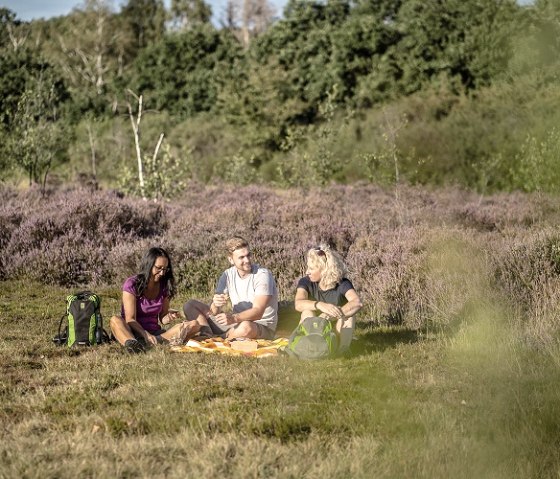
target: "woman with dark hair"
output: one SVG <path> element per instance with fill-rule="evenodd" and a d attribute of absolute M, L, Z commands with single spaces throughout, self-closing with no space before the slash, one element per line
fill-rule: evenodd
<path fill-rule="evenodd" d="M 110 321 L 110 326 L 114 337 L 130 352 L 144 352 L 146 346 L 168 343 L 171 339 L 178 338 L 183 340 L 199 331 L 200 327 L 196 321 L 185 321 L 165 330 L 161 326 L 179 317 L 178 311 L 169 311 L 170 299 L 175 294 L 175 284 L 171 260 L 168 254 L 163 248 L 153 247 L 147 251 L 142 260 L 139 273 L 127 279 L 123 285 L 123 292 L 121 312 L 121 316 L 113 316 Z"/>
<path fill-rule="evenodd" d="M 339 336 L 339 351 L 344 352 L 350 346 L 355 324 L 355 315 L 362 307 L 362 303 L 353 285 L 347 277 L 347 268 L 341 256 L 326 245 L 320 245 L 309 250 L 307 254 L 307 262 L 306 275 L 298 281 L 295 298 L 295 309 L 301 313 L 301 321 L 309 317 L 320 316 L 336 320 L 336 330 Z"/>

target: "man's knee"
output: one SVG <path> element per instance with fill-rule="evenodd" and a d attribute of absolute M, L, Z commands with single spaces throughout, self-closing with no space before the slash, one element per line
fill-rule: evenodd
<path fill-rule="evenodd" d="M 195 299 L 191 299 L 186 302 L 183 306 L 183 311 L 187 319 L 195 319 L 189 316 L 196 316 L 201 313 L 204 307 L 208 307 L 203 303 Z"/>
<path fill-rule="evenodd" d="M 234 335 L 236 337 L 255 337 L 257 333 L 257 328 L 255 324 L 251 321 L 243 321 L 236 326 L 236 327 L 232 329 L 230 334 Z"/>

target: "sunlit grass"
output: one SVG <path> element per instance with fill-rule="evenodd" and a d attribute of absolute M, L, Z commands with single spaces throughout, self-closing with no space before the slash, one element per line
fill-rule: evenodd
<path fill-rule="evenodd" d="M 0 477 L 254 477 L 555 477 L 560 465 L 556 444 L 559 431 L 558 350 L 536 351 L 526 348 L 503 311 L 499 307 L 473 306 L 453 329 L 434 332 L 360 325 L 352 357 L 318 362 L 301 362 L 284 357 L 261 359 L 173 353 L 162 347 L 143 355 L 127 356 L 117 344 L 68 351 L 51 343 L 66 292 L 59 288 L 22 283 L 2 283 L 0 362 Z"/>

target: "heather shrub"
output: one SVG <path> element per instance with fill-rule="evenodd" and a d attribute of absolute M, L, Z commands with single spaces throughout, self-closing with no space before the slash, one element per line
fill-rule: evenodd
<path fill-rule="evenodd" d="M 102 279 L 102 283 L 107 284 L 112 284 L 120 288 L 125 279 L 137 272 L 142 256 L 149 247 L 161 244 L 157 237 L 140 238 L 140 239 L 131 237 L 125 238 L 120 242 L 115 242 L 112 246 L 108 248 L 106 258 L 104 258 L 105 266 Z"/>
<path fill-rule="evenodd" d="M 421 244 L 423 232 L 414 227 L 404 227 L 396 231 L 382 231 L 374 235 L 366 235 L 358 237 L 348 254 L 348 262 L 356 287 L 362 292 L 363 300 L 366 305 L 363 315 L 364 318 L 377 324 L 407 324 L 414 328 L 420 325 L 424 317 L 424 313 L 421 298 L 424 278 L 420 271 L 425 250 Z"/>
<path fill-rule="evenodd" d="M 495 270 L 495 286 L 503 291 L 515 316 L 522 326 L 527 340 L 538 346 L 549 342 L 554 338 L 560 339 L 557 335 L 560 318 L 560 297 L 558 293 L 560 285 L 560 236 L 555 229 L 546 229 L 541 231 L 521 237 L 516 238 L 512 243 L 496 251 L 493 259 Z"/>
<path fill-rule="evenodd" d="M 40 242 L 37 248 L 13 254 L 11 266 L 14 270 L 14 275 L 19 278 L 26 278 L 51 284 L 67 285 L 76 284 L 97 284 L 104 278 L 106 267 L 106 249 L 100 246 L 98 241 L 94 238 L 90 238 L 79 235 L 75 229 L 71 229 L 67 235 L 56 236 L 52 240 Z"/>
<path fill-rule="evenodd" d="M 445 328 L 469 319 L 472 312 L 496 300 L 490 285 L 491 271 L 483 249 L 473 234 L 469 232 L 455 228 L 431 229 L 427 234 L 425 263 L 421 272 L 425 275 L 423 290 L 417 293 L 425 311 L 423 323 L 440 328 Z"/>
<path fill-rule="evenodd" d="M 463 205 L 457 205 L 454 209 L 458 222 L 468 228 L 473 228 L 481 232 L 488 231 L 501 231 L 509 228 L 522 227 L 529 227 L 539 221 L 542 217 L 542 206 L 536 201 L 529 201 L 519 192 L 510 194 L 499 194 L 495 195 L 490 198 L 481 198 L 476 201 L 470 201 Z"/>
<path fill-rule="evenodd" d="M 181 196 L 172 202 L 158 204 L 120 196 L 111 192 L 76 190 L 41 195 L 34 191 L 0 190 L 3 199 L 0 209 L 0 270 L 3 279 L 25 278 L 73 287 L 84 284 L 120 286 L 126 277 L 136 273 L 141 256 L 150 245 L 161 245 L 171 252 L 180 298 L 210 299 L 220 272 L 229 267 L 223 241 L 237 233 L 251 242 L 255 261 L 273 272 L 285 310 L 292 308 L 296 282 L 305 272 L 305 253 L 309 248 L 326 241 L 346 258 L 350 276 L 365 305 L 358 320 L 376 325 L 398 324 L 415 329 L 429 327 L 444 328 L 468 317 L 479 304 L 498 301 L 523 328 L 529 341 L 543 343 L 555 339 L 559 307 L 556 293 L 560 268 L 560 238 L 553 229 L 560 217 L 559 199 L 541 194 L 503 194 L 487 197 L 452 188 L 435 191 L 402 185 L 396 190 L 372 185 L 332 186 L 321 188 L 277 190 L 261 186 L 234 187 L 222 184 L 204 186 L 192 182 Z"/>
<path fill-rule="evenodd" d="M 6 273 L 8 277 L 43 279 L 63 285 L 87 283 L 96 283 L 112 277 L 110 269 L 106 267 L 108 253 L 115 243 L 131 242 L 138 238 L 153 236 L 167 227 L 161 208 L 151 204 L 141 204 L 122 199 L 112 193 L 92 193 L 81 190 L 77 190 L 48 197 L 41 203 L 21 207 L 24 218 L 12 232 L 3 249 L 3 259 L 10 258 L 10 271 Z"/>

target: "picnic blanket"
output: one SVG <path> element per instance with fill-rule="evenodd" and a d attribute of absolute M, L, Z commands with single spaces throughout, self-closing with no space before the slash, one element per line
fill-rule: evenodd
<path fill-rule="evenodd" d="M 270 357 L 279 355 L 279 350 L 288 344 L 288 338 L 280 338 L 273 340 L 258 339 L 256 340 L 249 340 L 242 338 L 231 340 L 224 339 L 218 337 L 201 340 L 191 339 L 184 345 L 174 345 L 170 347 L 170 351 L 181 353 L 199 353 L 222 354 L 233 356 L 242 356 L 263 358 L 264 357 Z"/>

